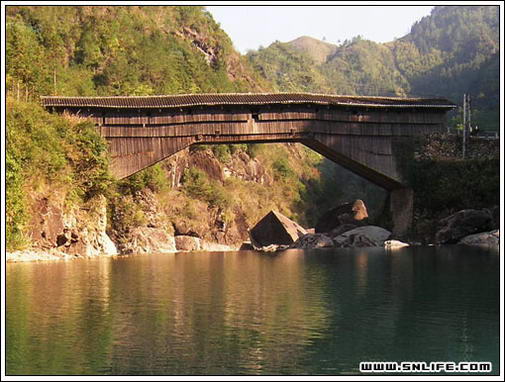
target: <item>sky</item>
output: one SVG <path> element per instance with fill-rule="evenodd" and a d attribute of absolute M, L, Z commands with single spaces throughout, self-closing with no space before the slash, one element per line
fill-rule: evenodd
<path fill-rule="evenodd" d="M 387 42 L 406 35 L 414 22 L 429 14 L 433 6 L 301 6 L 237 6 L 207 6 L 206 8 L 221 25 L 222 29 L 230 36 L 236 49 L 245 54 L 250 49 L 256 50 L 261 46 L 266 47 L 275 41 L 287 42 L 304 35 L 313 37 L 321 40 L 325 38 L 327 42 L 337 44 L 358 35 L 376 42 Z"/>

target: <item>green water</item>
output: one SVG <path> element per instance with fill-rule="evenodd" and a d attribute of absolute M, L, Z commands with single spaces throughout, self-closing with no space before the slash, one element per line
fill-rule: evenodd
<path fill-rule="evenodd" d="M 382 250 L 337 250 L 287 251 L 276 257 L 261 255 L 252 252 L 163 254 L 49 263 L 7 264 L 6 367 L 8 375 L 28 374 L 199 375 L 324 375 L 359 374 L 359 361 L 486 361 L 494 363 L 492 374 L 499 374 L 499 255 L 466 247 L 449 246 L 406 248 L 389 255 Z"/>

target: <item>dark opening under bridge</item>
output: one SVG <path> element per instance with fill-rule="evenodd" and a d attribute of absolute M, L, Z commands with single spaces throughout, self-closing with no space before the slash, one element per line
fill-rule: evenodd
<path fill-rule="evenodd" d="M 172 155 L 193 144 L 265 143 L 270 142 L 300 142 L 348 169 L 391 192 L 391 208 L 395 229 L 398 233 L 409 226 L 412 210 L 412 193 L 400 171 L 402 154 L 413 136 L 445 130 L 446 112 L 456 106 L 447 100 L 437 99 L 345 96 L 297 93 L 245 94 L 208 94 L 126 97 L 42 97 L 42 103 L 46 108 L 58 112 L 75 114 L 93 119 L 102 136 L 109 142 L 112 173 L 119 178 L 124 178 Z"/>

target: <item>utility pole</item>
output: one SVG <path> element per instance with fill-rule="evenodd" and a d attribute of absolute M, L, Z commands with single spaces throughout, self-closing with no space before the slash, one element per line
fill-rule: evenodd
<path fill-rule="evenodd" d="M 471 97 L 468 93 L 467 95 L 467 134 L 468 136 L 471 132 Z"/>
<path fill-rule="evenodd" d="M 466 136 L 467 116 L 467 95 L 468 94 L 464 93 L 463 98 L 463 125 L 462 154 L 462 158 L 465 159 L 466 149 Z"/>
<path fill-rule="evenodd" d="M 53 95 L 57 95 L 57 90 L 56 73 L 56 68 L 54 68 L 53 71 Z"/>

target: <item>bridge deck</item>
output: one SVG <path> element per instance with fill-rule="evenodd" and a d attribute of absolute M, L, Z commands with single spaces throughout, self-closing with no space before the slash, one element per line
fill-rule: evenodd
<path fill-rule="evenodd" d="M 433 108 L 450 109 L 455 106 L 452 102 L 441 98 L 411 98 L 356 96 L 348 96 L 302 93 L 263 93 L 259 94 L 245 93 L 235 93 L 231 94 L 221 93 L 213 94 L 168 95 L 162 96 L 134 96 L 124 97 L 120 96 L 104 97 L 71 97 L 51 96 L 41 97 L 43 105 L 47 107 L 72 107 L 127 108 L 174 108 L 200 106 L 237 105 L 312 104 L 340 106 L 350 106 L 372 108 Z"/>

